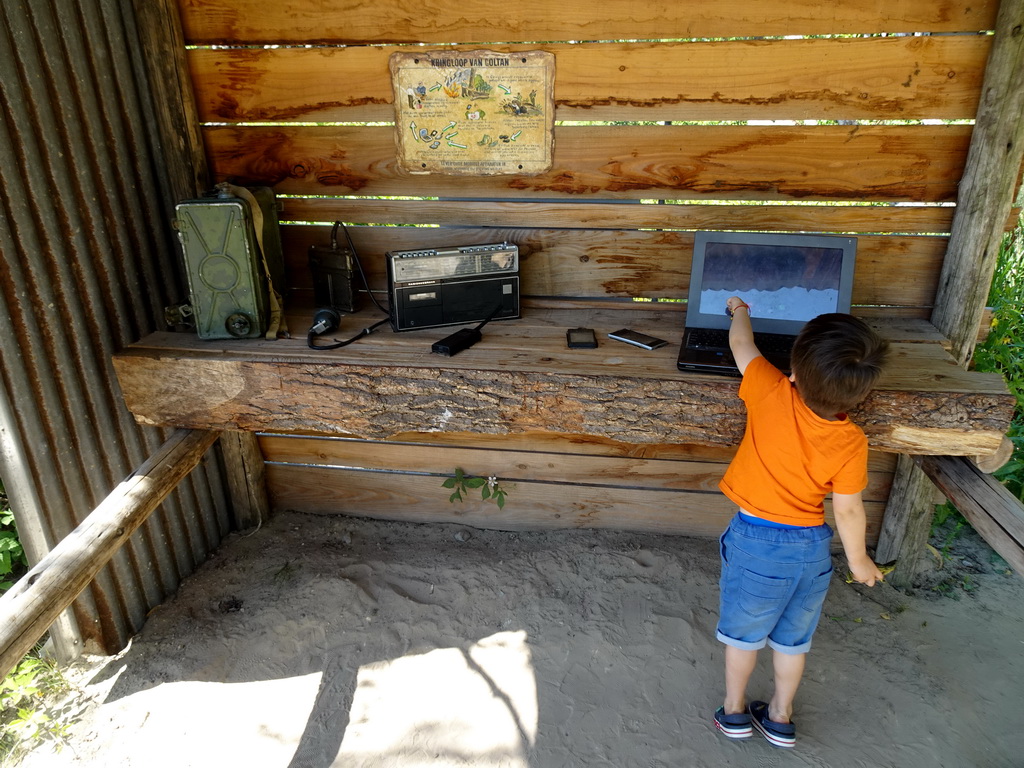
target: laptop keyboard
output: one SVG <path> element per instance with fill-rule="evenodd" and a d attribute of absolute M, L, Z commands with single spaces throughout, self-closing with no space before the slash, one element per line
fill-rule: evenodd
<path fill-rule="evenodd" d="M 714 350 L 729 349 L 728 330 L 720 329 L 705 329 L 697 328 L 690 330 L 688 337 L 688 346 L 692 348 Z M 754 339 L 755 343 L 761 353 L 767 355 L 774 354 L 788 356 L 791 351 L 794 337 L 784 334 L 754 333 Z"/>
<path fill-rule="evenodd" d="M 729 347 L 728 340 L 728 331 L 720 329 L 710 329 L 696 328 L 690 330 L 688 337 L 687 344 L 689 347 L 699 349 L 726 349 Z"/>

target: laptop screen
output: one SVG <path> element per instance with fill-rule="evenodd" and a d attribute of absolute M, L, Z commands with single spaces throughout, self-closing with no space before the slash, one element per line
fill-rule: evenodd
<path fill-rule="evenodd" d="M 723 323 L 726 300 L 731 296 L 739 296 L 751 306 L 755 329 L 778 332 L 796 332 L 802 324 L 822 313 L 849 310 L 856 240 L 852 238 L 810 235 L 778 235 L 754 233 L 729 233 L 697 232 L 696 236 L 687 325 L 691 324 L 689 316 L 715 318 L 711 327 L 727 327 L 727 318 Z"/>
<path fill-rule="evenodd" d="M 841 249 L 712 242 L 706 247 L 700 299 L 700 312 L 712 312 L 723 307 L 730 296 L 737 295 L 757 310 L 757 317 L 807 321 L 823 313 L 837 311 L 842 258 Z"/>

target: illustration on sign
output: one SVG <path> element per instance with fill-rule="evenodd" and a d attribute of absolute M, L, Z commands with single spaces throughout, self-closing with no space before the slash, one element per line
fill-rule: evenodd
<path fill-rule="evenodd" d="M 396 141 L 400 165 L 409 172 L 460 175 L 539 174 L 551 168 L 553 149 L 553 86 L 554 54 L 540 51 L 505 53 L 481 50 L 465 52 L 453 51 L 392 54 L 390 61 L 396 113 Z"/>

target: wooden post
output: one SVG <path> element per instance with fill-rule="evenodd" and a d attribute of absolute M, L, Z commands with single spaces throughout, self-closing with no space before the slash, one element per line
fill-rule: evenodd
<path fill-rule="evenodd" d="M 157 117 L 157 129 L 166 165 L 167 198 L 165 207 L 168 217 L 173 216 L 173 206 L 180 200 L 198 197 L 211 187 L 204 143 L 189 71 L 178 3 L 173 0 L 136 0 L 135 6 L 143 52 L 148 72 L 154 112 Z M 249 528 L 265 518 L 270 508 L 264 481 L 263 460 L 256 436 L 250 433 L 233 433 L 221 442 L 221 453 L 236 524 Z"/>
<path fill-rule="evenodd" d="M 1003 0 L 997 20 L 993 45 L 986 68 L 980 103 L 964 173 L 959 186 L 958 200 L 931 321 L 951 343 L 950 352 L 965 369 L 970 364 L 991 285 L 997 257 L 1024 154 L 1024 0 Z M 918 570 L 934 512 L 931 485 L 922 469 L 901 455 L 887 509 L 876 559 L 884 563 L 895 559 L 900 562 L 890 579 L 895 585 L 908 586 Z"/>
<path fill-rule="evenodd" d="M 887 578 L 888 583 L 901 588 L 910 587 L 920 568 L 920 557 L 928 542 L 935 505 L 935 488 L 927 476 L 910 456 L 900 454 L 897 467 L 886 508 L 875 554 L 875 561 L 883 564 L 896 561 L 896 568 Z"/>
<path fill-rule="evenodd" d="M 266 490 L 266 476 L 264 459 L 254 432 L 226 431 L 221 434 L 220 445 L 227 472 L 227 477 L 234 515 L 235 528 L 242 530 L 258 526 L 269 518 L 270 510 L 268 496 Z"/>
<path fill-rule="evenodd" d="M 5 676 L 27 653 L 57 618 L 87 586 L 130 536 L 177 485 L 199 462 L 207 450 L 218 438 L 218 433 L 177 430 L 159 449 L 90 513 L 88 517 L 7 592 L 0 599 L 0 676 Z"/>
<path fill-rule="evenodd" d="M 134 0 L 143 58 L 149 75 L 149 91 L 156 120 L 156 134 L 163 150 L 166 193 L 165 209 L 169 217 L 173 216 L 174 205 L 180 200 L 195 197 L 210 187 L 209 173 L 198 113 L 191 83 L 178 4 L 172 0 Z"/>
<path fill-rule="evenodd" d="M 986 68 L 979 109 L 963 176 L 961 180 L 948 248 L 943 265 L 932 321 L 938 330 L 951 341 L 951 353 L 964 368 L 970 363 L 976 342 L 978 329 L 987 301 L 999 249 L 1024 155 L 1024 0 L 1002 0 L 992 49 Z"/>

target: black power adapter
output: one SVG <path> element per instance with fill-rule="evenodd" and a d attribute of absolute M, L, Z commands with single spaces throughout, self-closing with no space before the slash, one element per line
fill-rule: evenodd
<path fill-rule="evenodd" d="M 452 356 L 472 346 L 482 339 L 482 333 L 476 328 L 465 328 L 459 330 L 443 339 L 433 343 L 431 350 L 435 353 L 445 356 Z"/>
<path fill-rule="evenodd" d="M 434 343 L 431 348 L 431 352 L 445 356 L 452 356 L 472 346 L 482 339 L 481 330 L 500 310 L 503 305 L 499 302 L 487 317 L 474 328 L 464 328 Z"/>

